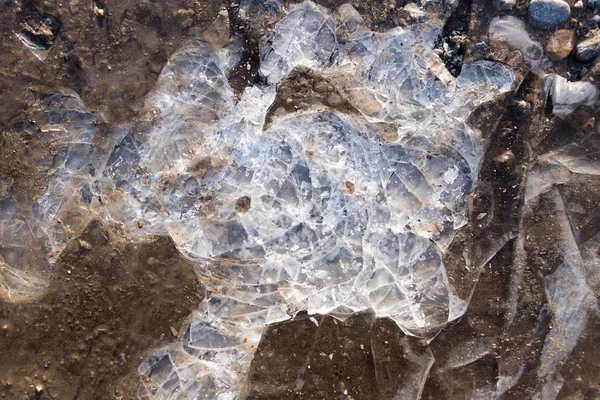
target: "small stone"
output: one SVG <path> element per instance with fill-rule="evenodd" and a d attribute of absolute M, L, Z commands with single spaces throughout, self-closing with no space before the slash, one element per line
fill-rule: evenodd
<path fill-rule="evenodd" d="M 576 35 L 574 31 L 566 30 L 558 30 L 551 36 L 546 45 L 546 52 L 551 60 L 556 61 L 561 60 L 567 57 L 572 51 L 575 45 Z"/>
<path fill-rule="evenodd" d="M 482 42 L 475 44 L 471 53 L 472 56 L 475 61 L 477 61 L 485 59 L 489 51 L 489 47 L 486 43 Z"/>
<path fill-rule="evenodd" d="M 589 62 L 594 60 L 600 53 L 600 31 L 595 31 L 593 36 L 577 44 L 576 49 L 576 56 L 578 61 L 585 62 Z"/>
<path fill-rule="evenodd" d="M 90 250 L 92 247 L 92 245 L 88 242 L 82 239 L 79 239 L 79 244 L 82 249 Z"/>
<path fill-rule="evenodd" d="M 242 196 L 236 200 L 235 207 L 235 211 L 240 214 L 245 214 L 251 207 L 251 198 L 248 196 Z"/>
<path fill-rule="evenodd" d="M 496 10 L 501 11 L 511 10 L 515 8 L 516 6 L 516 0 L 493 0 L 493 5 Z"/>
<path fill-rule="evenodd" d="M 531 0 L 529 4 L 529 22 L 534 26 L 542 29 L 553 30 L 569 19 L 570 14 L 570 8 L 568 4 L 562 0 Z"/>
<path fill-rule="evenodd" d="M 522 54 L 519 50 L 514 50 L 510 52 L 506 58 L 505 63 L 510 66 L 514 68 L 518 68 L 520 66 L 524 63 L 524 58 Z"/>
<path fill-rule="evenodd" d="M 515 160 L 515 156 L 513 152 L 509 149 L 508 149 L 499 155 L 494 159 L 496 163 L 505 165 L 509 167 L 513 164 Z"/>
<path fill-rule="evenodd" d="M 349 195 L 353 194 L 355 190 L 355 186 L 352 182 L 348 181 L 346 181 L 344 185 L 343 191 L 348 195 Z"/>
<path fill-rule="evenodd" d="M 581 0 L 577 1 L 573 6 L 573 8 L 580 9 L 584 7 L 583 1 Z"/>
<path fill-rule="evenodd" d="M 508 56 L 510 52 L 508 45 L 504 42 L 499 41 L 495 41 L 491 43 L 488 54 L 488 58 L 492 60 L 500 62 L 504 62 Z"/>
<path fill-rule="evenodd" d="M 144 225 L 145 224 L 141 221 L 138 221 L 137 224 L 139 229 L 141 229 Z"/>
<path fill-rule="evenodd" d="M 105 16 L 105 12 L 104 9 L 100 8 L 97 8 L 95 11 L 95 13 L 96 17 L 101 18 L 103 18 Z"/>
<path fill-rule="evenodd" d="M 593 9 L 598 9 L 600 6 L 600 0 L 587 0 L 586 4 L 588 8 Z"/>

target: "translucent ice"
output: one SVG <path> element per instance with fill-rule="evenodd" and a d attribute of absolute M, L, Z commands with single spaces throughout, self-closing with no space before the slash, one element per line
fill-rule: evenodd
<path fill-rule="evenodd" d="M 44 97 L 39 105 L 40 111 L 38 124 L 49 149 L 40 163 L 41 183 L 31 195 L 31 202 L 16 202 L 15 195 L 8 191 L 1 201 L 0 218 L 0 296 L 13 300 L 25 299 L 40 292 L 46 282 L 45 273 L 47 262 L 54 262 L 69 241 L 83 229 L 92 217 L 91 211 L 97 204 L 90 192 L 92 180 L 105 163 L 106 145 L 98 131 L 102 121 L 99 117 L 89 113 L 78 96 L 70 90 Z"/>
<path fill-rule="evenodd" d="M 506 42 L 511 50 L 519 50 L 527 61 L 532 64 L 539 62 L 543 55 L 543 50 L 541 45 L 537 42 L 531 39 L 526 29 L 524 22 L 517 18 L 512 16 L 498 17 L 492 20 L 489 27 L 489 31 L 490 39 L 500 41 Z"/>
<path fill-rule="evenodd" d="M 183 254 L 198 262 L 198 271 L 207 282 L 215 282 L 180 344 L 161 349 L 139 367 L 148 378 L 141 395 L 146 398 L 178 398 L 237 399 L 243 392 L 245 376 L 265 325 L 287 319 L 302 310 L 345 317 L 357 311 L 372 310 L 376 316 L 391 318 L 406 333 L 431 339 L 441 328 L 464 313 L 469 299 L 459 298 L 446 274 L 444 255 L 459 229 L 468 223 L 467 200 L 476 186 L 483 149 L 479 133 L 465 122 L 474 108 L 511 90 L 516 76 L 509 67 L 488 61 L 464 65 L 458 78 L 453 77 L 432 50 L 440 21 L 408 29 L 396 28 L 380 34 L 367 30 L 357 11 L 346 5 L 337 14 L 349 33 L 346 41 L 339 38 L 333 13 L 308 1 L 293 8 L 261 42 L 260 73 L 266 83 L 246 88 L 237 103 L 225 73 L 239 60 L 239 43 L 219 50 L 197 40 L 188 41 L 172 56 L 145 102 L 141 118 L 116 128 L 111 136 L 115 146 L 96 146 L 98 119 L 85 111 L 77 97 L 59 97 L 45 106 L 48 114 L 47 131 L 56 134 L 63 152 L 48 180 L 48 189 L 40 195 L 38 220 L 43 222 L 45 243 L 57 254 L 93 214 L 117 224 L 134 239 L 147 234 L 169 234 Z M 356 112 L 318 106 L 296 113 L 276 113 L 266 122 L 281 83 L 295 67 L 310 68 L 327 77 Z M 21 213 L 14 207 L 2 208 L 2 241 L 7 243 L 8 220 Z"/>
<path fill-rule="evenodd" d="M 183 253 L 200 262 L 200 270 L 228 286 L 227 295 L 218 290 L 205 301 L 180 346 L 163 349 L 140 368 L 154 382 L 146 389 L 160 398 L 185 392 L 200 380 L 216 391 L 215 398 L 236 398 L 243 388 L 244 375 L 265 324 L 286 319 L 299 310 L 343 316 L 370 308 L 379 316 L 389 316 L 406 332 L 427 337 L 464 313 L 467 302 L 455 295 L 444 268 L 443 255 L 458 229 L 467 223 L 467 200 L 475 185 L 483 150 L 478 134 L 464 122 L 473 108 L 511 89 L 515 78 L 511 68 L 488 61 L 465 66 L 457 80 L 448 74 L 440 60 L 422 42 L 419 31 L 397 29 L 379 34 L 368 32 L 347 6 L 341 10 L 343 18 L 353 23 L 349 41 L 338 44 L 334 21 L 328 11 L 311 3 L 303 3 L 276 24 L 274 33 L 263 41 L 260 70 L 269 85 L 250 88 L 217 127 L 197 137 L 188 166 L 163 166 L 145 169 L 150 185 L 158 185 L 168 171 L 177 171 L 166 190 L 152 192 L 153 213 L 139 216 L 157 221 L 173 238 Z M 265 114 L 274 99 L 275 88 L 296 66 L 311 67 L 328 77 L 360 114 L 350 114 L 318 108 L 275 116 L 264 130 Z M 178 359 L 197 359 L 198 377 L 180 376 L 175 373 Z M 168 374 L 177 384 L 153 372 L 162 363 L 170 365 Z M 392 129 L 383 136 L 374 124 L 385 121 Z M 164 78 L 179 80 L 177 74 Z"/>
<path fill-rule="evenodd" d="M 261 61 L 260 72 L 269 82 L 275 84 L 281 82 L 292 69 L 297 66 L 304 66 L 316 68 L 329 67 L 336 62 L 340 48 L 337 40 L 335 22 L 327 10 L 310 2 L 304 2 L 291 11 L 287 16 L 277 23 L 273 33 L 263 38 L 261 48 Z"/>
<path fill-rule="evenodd" d="M 561 117 L 566 117 L 576 109 L 579 105 L 586 105 L 590 106 L 594 104 L 598 97 L 598 90 L 589 82 L 583 82 L 579 81 L 573 82 L 569 82 L 563 77 L 556 75 L 550 75 L 548 78 L 552 80 L 550 93 L 552 97 L 553 113 Z"/>

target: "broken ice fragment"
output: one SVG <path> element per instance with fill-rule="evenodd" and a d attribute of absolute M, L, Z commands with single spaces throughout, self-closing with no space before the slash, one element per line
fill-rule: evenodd
<path fill-rule="evenodd" d="M 287 16 L 277 23 L 272 34 L 263 38 L 261 45 L 261 59 L 260 74 L 266 78 L 269 83 L 274 84 L 280 83 L 295 66 L 305 66 L 315 68 L 330 67 L 336 60 L 340 50 L 337 40 L 335 23 L 328 11 L 307 0 L 290 11 Z"/>
<path fill-rule="evenodd" d="M 564 78 L 558 75 L 550 75 L 548 78 L 552 80 L 550 94 L 552 97 L 552 110 L 553 114 L 564 118 L 574 111 L 579 105 L 586 105 L 590 106 L 594 104 L 598 98 L 598 91 L 594 85 L 588 82 L 583 82 L 579 81 L 573 82 L 569 82 Z"/>

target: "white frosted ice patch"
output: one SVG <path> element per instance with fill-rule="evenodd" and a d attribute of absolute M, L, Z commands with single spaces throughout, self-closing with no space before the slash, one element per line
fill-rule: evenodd
<path fill-rule="evenodd" d="M 594 85 L 589 82 L 584 82 L 580 81 L 570 82 L 558 75 L 551 75 L 547 78 L 551 80 L 551 88 L 549 92 L 552 97 L 553 114 L 564 118 L 573 112 L 578 106 L 583 105 L 592 106 L 598 98 L 598 91 Z"/>
<path fill-rule="evenodd" d="M 329 11 L 311 2 L 307 1 L 295 7 L 280 21 L 276 24 L 273 33 L 263 37 L 261 44 L 261 59 L 260 74 L 266 78 L 270 84 L 280 83 L 294 67 L 301 66 L 316 68 L 328 67 L 335 63 L 340 50 L 336 33 L 335 23 Z"/>

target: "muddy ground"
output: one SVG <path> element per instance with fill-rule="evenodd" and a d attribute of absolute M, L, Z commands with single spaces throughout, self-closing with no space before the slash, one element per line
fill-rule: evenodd
<path fill-rule="evenodd" d="M 134 399 L 137 395 L 139 380 L 137 369 L 142 358 L 149 349 L 174 341 L 181 332 L 190 313 L 196 309 L 203 296 L 203 286 L 198 280 L 193 264 L 181 257 L 170 239 L 165 237 L 134 245 L 124 241 L 98 222 L 92 222 L 78 240 L 72 242 L 54 266 L 49 288 L 39 299 L 23 304 L 0 303 L 0 399 Z"/>
<path fill-rule="evenodd" d="M 185 331 L 187 319 L 203 298 L 204 288 L 194 271 L 194 265 L 180 255 L 169 238 L 161 237 L 134 246 L 111 228 L 94 221 L 64 252 L 52 271 L 49 288 L 39 297 L 18 305 L 0 301 L 0 399 L 136 399 L 139 382 L 137 367 L 149 350 L 174 341 Z M 35 166 L 39 151 L 26 136 L 7 133 L 10 126 L 27 114 L 32 102 L 29 89 L 66 87 L 77 92 L 91 112 L 100 115 L 108 125 L 135 118 L 140 100 L 153 86 L 169 55 L 189 36 L 219 43 L 240 35 L 248 43 L 241 67 L 231 72 L 232 82 L 237 91 L 257 79 L 259 36 L 270 28 L 269 21 L 241 20 L 236 1 L 216 0 L 31 1 L 7 0 L 0 2 L 0 129 L 0 172 L 35 186 Z M 403 382 L 416 359 L 427 351 L 423 342 L 407 337 L 389 321 L 361 314 L 339 324 L 330 317 L 318 317 L 318 327 L 306 316 L 268 328 L 250 371 L 250 399 L 347 399 L 380 400 L 394 397 L 392 389 Z M 527 365 L 521 383 L 508 393 L 506 398 L 526 399 L 537 383 L 535 370 L 550 322 L 545 319 L 543 277 L 559 264 L 551 235 L 546 234 L 557 229 L 551 218 L 531 222 L 527 246 L 531 250 L 523 290 L 525 300 L 513 331 L 503 332 L 510 273 L 516 249 L 513 242 L 499 253 L 481 275 L 448 270 L 455 281 L 479 280 L 467 316 L 446 328 L 429 347 L 437 359 L 423 393 L 423 399 L 464 398 L 474 388 L 494 383 L 499 373 Z M 524 175 L 531 156 L 526 143 L 541 131 L 568 138 L 589 134 L 585 127 L 600 120 L 597 110 L 581 110 L 568 122 L 533 118 L 539 89 L 534 77 L 520 70 L 524 85 L 515 96 L 533 105 L 526 111 L 511 105 L 512 99 L 474 114 L 474 123 L 483 130 L 490 145 L 480 177 L 499 217 L 490 230 L 465 232 L 462 240 L 487 240 L 518 225 Z M 600 399 L 599 336 L 600 319 L 594 315 L 564 369 L 565 381 L 564 398 Z M 317 102 L 352 112 L 337 93 L 307 71 L 295 71 L 278 94 L 277 107 L 304 109 Z M 481 58 L 506 60 L 505 49 L 493 49 L 481 54 L 472 50 L 495 13 L 490 1 L 464 2 L 464 12 L 452 18 L 447 28 L 471 35 L 463 55 L 472 60 Z M 409 17 L 400 7 L 404 3 L 390 0 L 367 2 L 353 1 L 373 31 L 406 24 Z M 456 343 L 472 342 L 481 337 L 488 337 L 496 350 L 457 369 L 444 368 Z M 594 82 L 600 81 L 600 68 L 579 63 L 571 57 L 552 65 L 553 71 Z M 571 198 L 586 197 L 587 215 L 596 215 L 598 179 L 591 178 L 563 188 Z M 574 10 L 574 17 L 580 18 L 579 36 L 584 35 L 592 28 L 590 11 Z M 598 232 L 598 221 L 591 216 L 580 224 L 590 237 Z M 325 0 L 318 2 L 332 9 L 346 1 Z M 535 30 L 532 36 L 544 43 L 549 33 Z M 537 215 L 551 215 L 551 207 L 541 204 Z M 304 387 L 295 387 L 300 369 L 304 371 Z M 526 13 L 520 1 L 513 15 L 522 16 Z M 23 44 L 23 38 L 39 48 L 34 52 Z M 312 360 L 312 371 L 304 370 L 306 359 Z M 512 154 L 508 163 L 500 156 Z M 29 190 L 22 187 L 24 199 Z"/>

